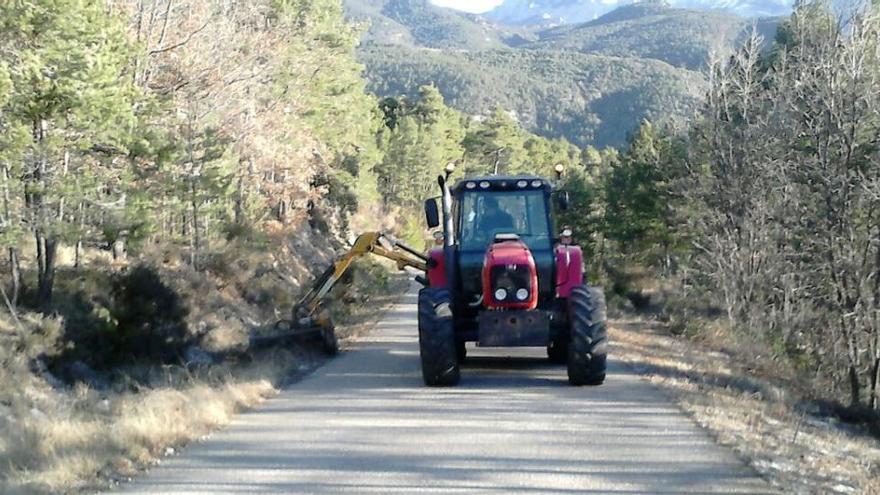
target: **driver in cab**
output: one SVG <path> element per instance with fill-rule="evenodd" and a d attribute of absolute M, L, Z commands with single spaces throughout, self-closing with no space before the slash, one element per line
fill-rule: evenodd
<path fill-rule="evenodd" d="M 484 215 L 480 217 L 477 226 L 477 231 L 483 234 L 492 235 L 499 233 L 515 233 L 515 226 L 513 217 L 505 211 L 501 210 L 496 198 L 488 197 L 484 201 Z"/>

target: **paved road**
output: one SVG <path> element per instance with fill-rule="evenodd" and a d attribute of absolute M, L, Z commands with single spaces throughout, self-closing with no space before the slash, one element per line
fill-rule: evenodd
<path fill-rule="evenodd" d="M 180 457 L 170 459 L 143 477 L 121 488 L 124 493 L 249 493 L 488 493 L 497 494 L 520 493 L 772 493 L 769 487 L 728 450 L 717 445 L 658 390 L 612 359 L 605 386 L 578 389 L 567 385 L 564 367 L 547 365 L 543 350 L 472 350 L 459 387 L 448 389 L 428 389 L 421 384 L 415 323 L 415 296 L 410 295 L 397 304 L 370 335 L 354 343 L 351 349 L 255 411 L 239 416 L 233 425 L 203 442 L 186 448 Z"/>

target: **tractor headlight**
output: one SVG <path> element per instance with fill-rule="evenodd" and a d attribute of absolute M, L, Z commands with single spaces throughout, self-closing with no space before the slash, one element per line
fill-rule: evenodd
<path fill-rule="evenodd" d="M 495 302 L 502 305 L 513 304 L 519 304 L 527 302 L 533 294 L 534 287 L 531 279 L 532 273 L 529 265 L 519 264 L 499 264 L 491 268 L 489 274 L 489 281 L 491 290 L 486 297 L 487 299 L 491 297 Z"/>

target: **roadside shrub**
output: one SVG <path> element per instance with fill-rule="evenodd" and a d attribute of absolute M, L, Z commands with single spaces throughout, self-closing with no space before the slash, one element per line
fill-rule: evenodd
<path fill-rule="evenodd" d="M 656 273 L 648 267 L 639 264 L 631 260 L 608 260 L 605 265 L 605 269 L 610 296 L 615 300 L 628 300 L 634 309 L 641 310 L 648 309 L 656 292 Z"/>
<path fill-rule="evenodd" d="M 15 408 L 22 405 L 24 390 L 33 376 L 32 371 L 35 359 L 56 355 L 60 349 L 61 324 L 58 319 L 45 317 L 35 313 L 26 313 L 16 318 L 4 312 L 0 318 L 0 403 Z"/>
<path fill-rule="evenodd" d="M 147 361 L 167 362 L 179 356 L 190 341 L 184 319 L 188 313 L 188 309 L 180 297 L 174 290 L 164 283 L 155 269 L 144 265 L 138 265 L 113 278 L 111 293 L 112 300 L 111 313 L 116 323 L 116 330 L 113 335 L 116 361 L 140 362 Z"/>
<path fill-rule="evenodd" d="M 90 269 L 79 271 L 65 271 L 59 279 L 53 299 L 53 312 L 58 315 L 63 323 L 61 338 L 63 345 L 63 352 L 49 360 L 50 369 L 61 377 L 65 376 L 67 365 L 77 361 L 98 367 L 115 353 L 112 336 L 116 329 L 116 325 L 110 310 L 111 275 L 102 271 L 105 267 L 101 266 L 102 270 Z"/>

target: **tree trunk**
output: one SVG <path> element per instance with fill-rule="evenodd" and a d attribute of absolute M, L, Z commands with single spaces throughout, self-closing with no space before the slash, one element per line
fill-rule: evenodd
<path fill-rule="evenodd" d="M 854 365 L 850 365 L 849 370 L 849 379 L 851 399 L 851 406 L 859 406 L 861 403 L 861 398 L 860 400 L 861 392 L 860 385 L 859 381 L 858 372 Z"/>
<path fill-rule="evenodd" d="M 125 252 L 125 242 L 124 238 L 120 237 L 112 242 L 111 250 L 112 256 L 114 261 L 118 261 L 124 259 L 126 255 Z"/>
<path fill-rule="evenodd" d="M 871 378 L 871 384 L 870 388 L 871 392 L 870 400 L 870 409 L 878 409 L 878 399 L 880 399 L 878 396 L 878 382 L 880 382 L 880 358 L 875 358 L 872 371 Z"/>
<path fill-rule="evenodd" d="M 38 281 L 42 279 L 45 272 L 45 266 L 44 243 L 44 239 L 41 232 L 37 231 L 35 235 L 36 259 L 38 271 Z"/>
<path fill-rule="evenodd" d="M 234 203 L 234 218 L 233 223 L 236 225 L 242 225 L 244 220 L 244 190 L 243 177 L 241 174 L 238 178 Z"/>
<path fill-rule="evenodd" d="M 78 238 L 75 244 L 75 253 L 74 268 L 80 268 L 82 263 L 82 247 L 83 245 L 82 238 Z"/>
<path fill-rule="evenodd" d="M 198 271 L 199 253 L 201 246 L 200 231 L 199 224 L 200 218 L 199 205 L 197 200 L 196 187 L 194 181 L 191 184 L 191 196 L 192 218 L 192 234 L 190 238 L 191 254 L 191 266 Z"/>
<path fill-rule="evenodd" d="M 13 308 L 17 307 L 18 300 L 22 287 L 22 277 L 17 249 L 9 246 L 8 251 L 10 267 L 11 280 L 12 284 L 11 304 Z"/>
<path fill-rule="evenodd" d="M 17 305 L 18 298 L 22 287 L 22 279 L 18 254 L 16 248 L 11 246 L 7 248 L 10 268 L 11 282 L 11 298 L 10 303 L 14 309 Z M 10 226 L 17 222 L 13 219 L 10 194 L 9 189 L 9 180 L 11 179 L 8 166 L 4 164 L 2 172 L 3 184 L 3 213 L 4 221 Z"/>
<path fill-rule="evenodd" d="M 284 224 L 288 223 L 287 222 L 288 210 L 288 203 L 286 199 L 280 199 L 277 211 L 278 213 L 277 217 L 278 221 Z"/>
<path fill-rule="evenodd" d="M 85 206 L 83 202 L 80 202 L 78 212 L 79 235 L 75 244 L 75 254 L 74 267 L 78 269 L 81 265 L 82 261 L 83 233 L 85 226 Z"/>
<path fill-rule="evenodd" d="M 52 296 L 54 285 L 55 268 L 57 247 L 57 240 L 50 238 L 42 238 L 43 244 L 42 250 L 43 256 L 43 269 L 39 277 L 38 290 L 38 305 L 44 313 L 48 312 L 51 308 Z"/>
<path fill-rule="evenodd" d="M 32 194 L 31 204 L 35 212 L 35 227 L 34 231 L 38 269 L 37 306 L 44 312 L 48 312 L 50 308 L 55 274 L 55 257 L 57 249 L 57 243 L 55 239 L 46 237 L 44 229 L 50 221 L 50 214 L 46 209 L 41 193 Z M 48 157 L 42 146 L 48 137 L 48 125 L 45 120 L 41 119 L 35 122 L 35 138 L 41 149 L 33 181 L 43 190 L 46 186 L 48 167 Z"/>

